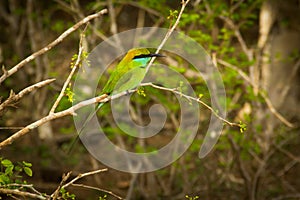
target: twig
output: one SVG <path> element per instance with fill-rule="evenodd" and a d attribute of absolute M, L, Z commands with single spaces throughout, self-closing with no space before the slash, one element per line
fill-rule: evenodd
<path fill-rule="evenodd" d="M 244 164 L 241 158 L 240 152 L 240 146 L 238 146 L 236 142 L 233 139 L 231 135 L 228 135 L 229 143 L 230 143 L 232 148 L 236 153 L 237 159 L 237 163 L 239 167 L 240 171 L 241 174 L 245 182 L 247 190 L 249 196 L 251 196 L 251 179 L 250 175 L 246 169 Z"/>
<path fill-rule="evenodd" d="M 8 188 L 9 190 L 9 187 L 18 187 L 18 189 L 20 189 L 27 188 L 31 190 L 35 193 L 42 196 L 44 195 L 38 191 L 34 188 L 32 184 L 25 184 L 11 183 L 12 184 L 0 185 L 0 188 Z M 44 194 L 45 197 L 48 197 L 48 195 Z"/>
<path fill-rule="evenodd" d="M 290 152 L 282 148 L 284 147 L 280 146 L 273 142 L 273 146 L 279 151 L 284 154 L 292 160 L 291 162 L 286 163 L 286 164 L 278 173 L 277 171 L 277 176 L 282 176 L 290 170 L 295 164 L 300 163 L 300 157 L 294 155 Z"/>
<path fill-rule="evenodd" d="M 115 42 L 118 46 L 119 49 L 123 50 L 123 48 L 121 44 L 122 44 L 120 38 L 118 34 L 118 31 L 116 19 L 116 15 L 112 0 L 107 0 L 108 7 L 109 11 L 109 14 L 111 22 L 110 30 L 113 35 L 115 36 L 114 38 Z"/>
<path fill-rule="evenodd" d="M 77 184 L 73 183 L 72 185 L 71 183 L 71 186 L 80 187 L 91 189 L 106 193 L 111 195 L 112 196 L 116 197 L 118 199 L 123 200 L 123 198 L 119 196 L 108 190 L 103 189 L 87 185 L 81 184 Z"/>
<path fill-rule="evenodd" d="M 109 170 L 106 168 L 103 169 L 97 170 L 88 172 L 81 174 L 80 174 L 76 177 L 67 183 L 62 186 L 62 188 L 65 188 L 69 186 L 78 180 L 86 176 L 92 175 L 95 174 L 105 172 Z"/>
<path fill-rule="evenodd" d="M 112 98 L 107 98 L 107 95 L 100 95 L 102 96 L 95 97 L 91 99 L 80 102 L 77 104 L 63 111 L 51 114 L 36 121 L 26 126 L 26 127 L 10 136 L 10 137 L 6 139 L 0 143 L 0 149 L 7 145 L 11 144 L 13 142 L 17 139 L 26 134 L 31 130 L 36 128 L 47 122 L 51 121 L 55 119 L 63 117 L 69 115 L 76 115 L 75 111 L 85 106 L 93 104 L 99 102 L 106 102 L 110 100 Z M 117 98 L 126 95 L 125 91 L 124 93 L 119 94 L 112 97 Z"/>
<path fill-rule="evenodd" d="M 239 29 L 233 22 L 230 18 L 222 16 L 220 16 L 221 19 L 225 21 L 234 32 L 234 33 L 240 44 L 242 49 L 247 56 L 247 57 L 249 61 L 253 60 L 253 56 L 252 53 L 247 46 L 247 45 L 241 34 L 241 31 L 240 33 Z"/>
<path fill-rule="evenodd" d="M 6 107 L 13 103 L 18 101 L 19 100 L 25 95 L 35 90 L 36 89 L 40 88 L 53 82 L 56 79 L 49 79 L 42 81 L 28 87 L 24 89 L 17 94 L 15 94 L 12 90 L 9 97 L 1 104 L 0 105 L 0 112 Z"/>
<path fill-rule="evenodd" d="M 274 115 L 275 116 L 282 122 L 287 126 L 291 128 L 292 128 L 295 126 L 285 118 L 276 110 L 268 96 L 263 92 L 260 89 L 258 92 L 265 101 L 269 109 Z M 252 82 L 249 76 L 244 72 L 238 68 L 238 67 L 231 64 L 223 60 L 219 59 L 217 59 L 217 62 L 222 65 L 229 68 L 234 70 L 238 72 L 241 77 L 245 80 L 253 87 L 255 87 L 255 86 Z"/>
<path fill-rule="evenodd" d="M 111 100 L 112 100 L 125 96 L 134 92 L 136 92 L 136 89 L 132 90 L 130 90 L 122 92 L 112 96 L 109 96 L 106 94 L 101 95 L 84 101 L 82 101 L 67 109 L 56 113 L 50 114 L 28 125 L 21 130 L 15 133 L 0 143 L 0 150 L 5 146 L 10 144 L 15 141 L 15 140 L 28 133 L 29 131 L 38 127 L 45 123 L 53 120 L 59 118 L 69 115 L 73 115 L 74 116 L 76 115 L 75 111 L 85 106 L 86 106 L 97 103 L 105 103 Z"/>
<path fill-rule="evenodd" d="M 29 198 L 38 199 L 44 200 L 47 199 L 47 198 L 41 195 L 28 192 L 17 190 L 19 189 L 12 189 L 0 188 L 0 194 L 15 195 L 16 195 Z"/>
<path fill-rule="evenodd" d="M 148 8 L 150 7 L 145 6 L 138 2 L 132 1 L 125 2 L 124 0 L 124 2 L 121 1 L 117 3 L 128 5 L 129 5 L 142 9 L 146 11 L 150 14 L 160 17 L 164 17 L 163 16 L 161 13 L 154 9 Z"/>
<path fill-rule="evenodd" d="M 84 16 L 80 9 L 74 8 L 74 6 L 69 6 L 68 4 L 61 0 L 53 0 L 62 6 L 66 11 L 72 14 L 77 15 L 80 17 Z M 97 25 L 93 24 L 90 24 L 92 28 L 92 29 L 96 35 L 97 36 L 102 39 L 102 40 L 107 42 L 107 43 L 113 47 L 118 48 L 118 45 L 110 40 L 109 40 L 107 36 L 106 36 L 101 32 L 98 29 Z"/>
<path fill-rule="evenodd" d="M 88 16 L 83 19 L 68 29 L 63 33 L 56 39 L 45 47 L 27 57 L 5 73 L 0 77 L 0 84 L 8 77 L 15 73 L 24 66 L 28 63 L 33 60 L 37 57 L 47 52 L 55 46 L 61 42 L 69 35 L 76 30 L 81 26 L 84 24 L 85 24 L 91 20 L 100 16 L 107 13 L 107 9 L 104 9 L 94 14 Z"/>
<path fill-rule="evenodd" d="M 251 195 L 252 199 L 255 199 L 256 194 L 258 189 L 260 188 L 258 184 L 259 184 L 259 178 L 260 178 L 262 173 L 264 172 L 268 162 L 271 157 L 276 153 L 278 149 L 275 148 L 271 150 L 266 154 L 265 153 L 263 160 L 262 159 L 259 163 L 259 166 L 254 175 L 252 179 L 252 190 Z M 277 147 L 281 147 L 287 143 L 289 141 L 295 138 L 294 134 L 293 136 L 289 137 L 282 141 L 278 144 L 277 143 Z M 250 154 L 252 155 L 251 152 Z"/>
<path fill-rule="evenodd" d="M 59 103 L 63 97 L 65 93 L 65 91 L 69 84 L 76 70 L 79 66 L 82 60 L 83 47 L 82 40 L 83 42 L 84 33 L 87 27 L 87 25 L 84 30 L 81 34 L 79 45 L 79 48 L 77 58 L 75 63 L 69 75 L 62 88 L 58 97 L 52 107 L 49 113 L 49 114 L 53 114 Z"/>
<path fill-rule="evenodd" d="M 236 126 L 241 127 L 241 125 L 240 124 L 231 122 L 225 119 L 218 114 L 214 109 L 204 102 L 197 98 L 184 94 L 177 90 L 177 88 L 168 88 L 156 85 L 152 83 L 143 83 L 139 85 L 142 86 L 152 86 L 150 87 L 156 88 L 162 90 L 173 92 L 176 94 L 180 95 L 180 96 L 185 98 L 190 101 L 195 101 L 201 104 L 208 109 L 219 119 L 227 124 L 231 126 Z"/>
<path fill-rule="evenodd" d="M 52 195 L 51 196 L 52 200 L 54 200 L 58 198 L 59 196 L 60 191 L 63 185 L 67 180 L 70 176 L 71 174 L 71 172 L 66 173 L 68 174 L 63 174 L 62 179 L 59 185 Z"/>
<path fill-rule="evenodd" d="M 156 53 L 160 53 L 159 52 L 162 48 L 175 29 L 179 23 L 184 10 L 186 6 L 189 2 L 191 0 L 182 0 L 181 2 L 182 6 L 181 4 L 181 9 L 175 22 L 171 28 L 169 29 L 164 38 L 156 50 L 155 54 Z M 152 58 L 146 68 L 147 73 L 150 67 L 153 63 L 155 59 L 155 57 L 152 57 Z"/>

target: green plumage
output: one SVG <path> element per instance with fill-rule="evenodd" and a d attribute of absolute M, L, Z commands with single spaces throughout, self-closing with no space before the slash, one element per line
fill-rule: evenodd
<path fill-rule="evenodd" d="M 150 60 L 152 56 L 157 56 L 160 54 L 150 54 L 150 52 L 146 49 L 131 49 L 116 67 L 111 74 L 109 79 L 105 85 L 101 93 L 102 94 L 112 94 L 112 92 L 117 93 L 132 89 L 140 84 L 140 83 L 143 79 L 146 73 L 146 66 Z M 140 55 L 144 55 L 144 57 L 139 58 L 136 56 L 142 56 Z"/>
<path fill-rule="evenodd" d="M 153 57 L 163 57 L 159 54 L 151 54 L 148 49 L 143 48 L 138 49 L 133 49 L 129 50 L 125 56 L 115 68 L 112 72 L 109 79 L 102 90 L 101 94 L 106 94 L 111 95 L 123 92 L 129 90 L 133 89 L 141 83 L 145 76 L 146 72 L 146 68 L 152 56 Z M 80 135 L 83 130 L 87 124 L 91 119 L 104 104 L 105 103 L 100 103 L 97 107 L 95 111 L 89 115 L 78 134 Z"/>

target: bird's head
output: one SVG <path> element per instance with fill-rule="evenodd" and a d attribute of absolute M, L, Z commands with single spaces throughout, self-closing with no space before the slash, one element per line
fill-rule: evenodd
<path fill-rule="evenodd" d="M 151 52 L 147 49 L 143 48 L 137 48 L 129 50 L 123 60 L 125 60 L 125 62 L 132 62 L 137 64 L 141 66 L 145 66 L 149 62 L 152 57 L 164 57 L 164 56 L 160 54 L 150 53 Z"/>

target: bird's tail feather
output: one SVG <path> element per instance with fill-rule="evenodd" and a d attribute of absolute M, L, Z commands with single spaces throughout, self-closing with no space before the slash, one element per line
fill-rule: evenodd
<path fill-rule="evenodd" d="M 78 134 L 74 140 L 73 140 L 71 145 L 68 151 L 68 154 L 70 154 L 74 148 L 76 143 L 77 143 L 79 139 L 82 132 L 88 123 L 92 118 L 104 104 L 105 103 L 99 103 L 99 104 L 94 112 L 91 113 L 85 121 L 78 133 Z"/>

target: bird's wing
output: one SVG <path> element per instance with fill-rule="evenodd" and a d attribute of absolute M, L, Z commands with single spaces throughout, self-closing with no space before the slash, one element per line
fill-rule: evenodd
<path fill-rule="evenodd" d="M 115 89 L 114 87 L 113 92 L 114 94 L 118 93 L 135 88 L 136 87 L 141 83 L 145 76 L 146 72 L 146 68 L 142 67 L 137 67 L 132 69 L 126 73 L 121 77 L 120 78 L 116 84 Z"/>

